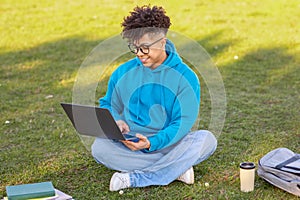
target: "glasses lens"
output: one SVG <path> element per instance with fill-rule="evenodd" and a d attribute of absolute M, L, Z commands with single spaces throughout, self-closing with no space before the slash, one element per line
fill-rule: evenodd
<path fill-rule="evenodd" d="M 147 45 L 143 45 L 139 46 L 139 47 L 133 44 L 128 44 L 128 46 L 130 50 L 132 53 L 137 54 L 139 50 L 144 54 L 148 54 L 149 52 L 149 46 Z"/>
<path fill-rule="evenodd" d="M 149 46 L 143 45 L 139 48 L 143 54 L 148 54 L 149 52 Z"/>

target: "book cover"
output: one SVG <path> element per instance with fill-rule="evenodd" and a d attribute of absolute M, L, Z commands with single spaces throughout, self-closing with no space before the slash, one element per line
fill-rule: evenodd
<path fill-rule="evenodd" d="M 10 186 L 7 186 L 6 189 L 8 200 L 22 200 L 35 198 L 48 197 L 55 196 L 55 190 L 52 184 L 52 182 L 42 182 L 40 183 L 26 184 Z"/>
<path fill-rule="evenodd" d="M 63 192 L 57 189 L 55 189 L 55 194 L 57 195 L 50 197 L 44 197 L 40 198 L 28 199 L 31 200 L 74 200 L 71 195 L 66 194 Z M 8 197 L 5 197 L 1 200 L 8 200 Z"/>

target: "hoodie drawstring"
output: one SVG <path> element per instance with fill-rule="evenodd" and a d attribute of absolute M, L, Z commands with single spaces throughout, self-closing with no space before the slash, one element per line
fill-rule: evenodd
<path fill-rule="evenodd" d="M 161 96 L 161 100 L 160 104 L 162 105 L 160 105 L 162 113 L 163 113 L 163 116 L 165 116 L 165 109 L 164 111 L 165 107 L 165 103 L 164 100 L 165 100 L 164 96 L 164 92 L 163 89 L 164 91 L 163 79 L 165 71 L 166 70 L 162 70 L 160 76 L 160 84 L 159 82 L 160 86 L 159 84 Z"/>

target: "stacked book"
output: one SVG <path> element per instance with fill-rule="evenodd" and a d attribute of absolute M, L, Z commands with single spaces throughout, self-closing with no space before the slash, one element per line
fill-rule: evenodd
<path fill-rule="evenodd" d="M 2 200 L 74 200 L 71 196 L 64 193 L 54 188 L 52 182 L 40 182 L 42 183 L 24 184 L 20 185 L 8 186 L 6 187 L 7 197 L 3 197 L 5 198 Z"/>

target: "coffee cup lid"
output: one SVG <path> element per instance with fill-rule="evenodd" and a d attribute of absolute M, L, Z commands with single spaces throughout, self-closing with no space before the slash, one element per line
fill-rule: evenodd
<path fill-rule="evenodd" d="M 245 169 L 254 169 L 255 168 L 255 164 L 252 162 L 244 162 L 240 163 L 240 168 Z"/>

